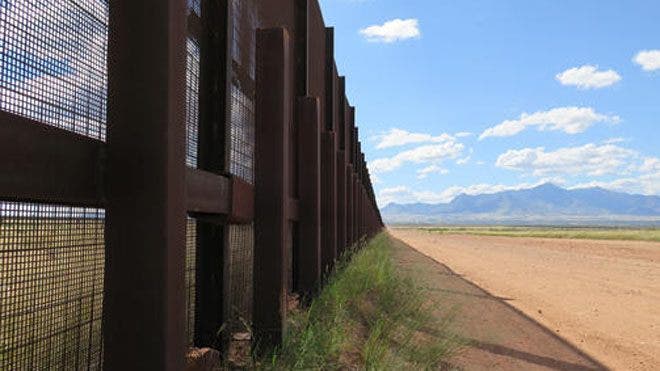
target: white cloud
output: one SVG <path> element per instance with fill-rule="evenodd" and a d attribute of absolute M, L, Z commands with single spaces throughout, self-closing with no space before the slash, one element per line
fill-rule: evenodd
<path fill-rule="evenodd" d="M 474 134 L 470 132 L 459 132 L 454 135 L 459 138 L 472 136 Z"/>
<path fill-rule="evenodd" d="M 434 174 L 440 174 L 444 175 L 448 173 L 448 170 L 441 167 L 437 165 L 431 165 L 417 171 L 417 178 L 420 179 L 424 179 L 429 176 L 427 175 Z"/>
<path fill-rule="evenodd" d="M 456 164 L 461 165 L 465 165 L 470 161 L 471 157 L 472 156 L 467 156 L 467 157 L 459 159 L 456 162 Z"/>
<path fill-rule="evenodd" d="M 660 158 L 652 157 L 649 157 L 645 158 L 642 164 L 639 168 L 639 172 L 640 171 L 644 173 L 660 173 Z"/>
<path fill-rule="evenodd" d="M 387 132 L 376 137 L 376 138 L 380 140 L 376 147 L 378 149 L 382 149 L 407 145 L 408 144 L 433 143 L 439 143 L 454 140 L 454 137 L 448 134 L 444 133 L 438 136 L 434 136 L 424 133 L 414 133 L 404 130 L 396 128 L 392 128 Z"/>
<path fill-rule="evenodd" d="M 373 25 L 360 30 L 360 34 L 364 36 L 369 42 L 379 42 L 388 43 L 421 37 L 421 32 L 419 28 L 419 20 L 410 18 L 412 19 L 395 19 L 386 22 L 381 25 Z"/>
<path fill-rule="evenodd" d="M 397 187 L 388 188 L 381 190 L 378 194 L 377 201 L 380 206 L 385 206 L 391 203 L 395 203 L 404 204 L 421 202 L 424 203 L 438 203 L 445 202 L 442 196 L 442 194 L 430 191 L 415 191 L 403 186 L 399 186 Z"/>
<path fill-rule="evenodd" d="M 570 68 L 556 75 L 556 79 L 563 85 L 572 85 L 582 89 L 597 89 L 613 85 L 621 80 L 621 76 L 614 70 L 599 71 L 598 66 L 590 65 L 583 65 L 585 66 Z"/>
<path fill-rule="evenodd" d="M 503 137 L 514 136 L 529 127 L 535 127 L 540 131 L 560 131 L 570 134 L 575 134 L 583 132 L 595 123 L 602 122 L 618 123 L 621 119 L 617 116 L 608 116 L 595 112 L 593 108 L 583 107 L 560 107 L 545 111 L 541 111 L 530 114 L 525 113 L 521 114 L 519 118 L 514 120 L 507 120 L 493 127 L 486 129 L 480 136 L 479 140 L 489 137 Z"/>
<path fill-rule="evenodd" d="M 491 194 L 506 191 L 529 189 L 548 182 L 548 178 L 535 183 L 522 183 L 513 185 L 495 184 L 481 183 L 483 184 L 475 184 L 468 186 L 455 186 L 449 187 L 439 193 L 439 198 L 444 202 L 450 202 L 459 195 L 463 194 L 470 195 Z"/>
<path fill-rule="evenodd" d="M 611 138 L 603 141 L 604 144 L 614 144 L 626 142 L 627 140 L 626 138 L 618 137 L 614 137 L 616 138 Z"/>
<path fill-rule="evenodd" d="M 645 50 L 639 52 L 633 59 L 634 62 L 641 66 L 643 70 L 647 71 L 651 71 L 660 70 L 660 50 Z"/>
<path fill-rule="evenodd" d="M 368 166 L 370 170 L 373 174 L 377 174 L 392 171 L 397 169 L 406 163 L 416 163 L 420 164 L 427 163 L 438 164 L 448 158 L 457 158 L 463 152 L 464 145 L 453 140 L 449 140 L 439 144 L 425 145 L 409 150 L 401 152 L 392 157 L 386 158 L 381 158 L 370 162 Z"/>
<path fill-rule="evenodd" d="M 413 202 L 410 191 L 407 187 L 401 186 L 386 188 L 381 190 L 378 194 L 378 203 L 384 206 L 388 204 L 393 202 L 402 203 L 406 203 Z"/>
<path fill-rule="evenodd" d="M 637 152 L 611 144 L 603 145 L 598 145 L 591 143 L 580 147 L 568 147 L 562 148 L 547 153 L 543 147 L 514 150 L 509 150 L 499 156 L 496 162 L 497 167 L 528 172 L 535 176 L 543 176 L 557 174 L 600 176 L 608 174 L 622 174 L 628 172 L 630 161 L 637 157 Z"/>
<path fill-rule="evenodd" d="M 452 186 L 439 191 L 424 191 L 412 190 L 404 186 L 383 189 L 378 195 L 378 202 L 381 207 L 393 202 L 402 204 L 409 203 L 448 203 L 461 194 L 472 195 L 491 194 L 506 191 L 515 191 L 533 188 L 549 182 L 571 189 L 577 189 L 598 187 L 621 192 L 654 195 L 660 195 L 660 158 L 647 158 L 649 166 L 649 172 L 629 177 L 621 178 L 609 181 L 591 181 L 568 186 L 565 179 L 558 177 L 547 177 L 534 182 L 525 182 L 511 185 L 482 183 L 465 186 Z"/>
<path fill-rule="evenodd" d="M 570 189 L 580 189 L 598 187 L 618 192 L 649 195 L 660 195 L 660 172 L 655 172 L 632 177 L 621 178 L 610 181 L 593 181 L 577 184 L 567 188 Z"/>
<path fill-rule="evenodd" d="M 593 180 L 572 185 L 567 189 L 575 189 L 599 187 L 618 192 L 633 193 L 649 195 L 660 195 L 660 158 L 654 157 L 645 157 L 641 159 L 641 164 L 629 166 L 634 174 L 630 174 L 624 177 L 606 181 L 598 180 Z"/>

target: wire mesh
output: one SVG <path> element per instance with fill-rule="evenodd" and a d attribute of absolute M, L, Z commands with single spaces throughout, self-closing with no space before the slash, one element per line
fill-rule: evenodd
<path fill-rule="evenodd" d="M 102 357 L 102 334 L 101 323 L 103 304 L 104 249 L 104 210 L 87 208 L 11 202 L 0 202 L 0 370 L 101 369 Z"/>
<path fill-rule="evenodd" d="M 0 110 L 12 113 L 50 125 L 100 140 L 106 140 L 106 127 L 107 68 L 106 64 L 107 44 L 108 5 L 106 0 L 0 0 Z"/>
<path fill-rule="evenodd" d="M 231 108 L 230 143 L 230 173 L 239 177 L 251 184 L 254 182 L 254 153 L 255 149 L 254 144 L 255 137 L 254 106 L 254 100 L 241 91 L 237 85 L 232 84 L 231 89 Z"/>
<path fill-rule="evenodd" d="M 199 42 L 194 35 L 189 35 L 186 44 L 187 57 L 186 66 L 186 165 L 193 168 L 197 168 L 198 162 L 199 120 L 200 63 L 201 59 Z M 196 309 L 196 279 L 197 257 L 197 222 L 194 218 L 188 217 L 186 227 L 185 285 L 186 289 L 185 301 L 186 323 L 186 339 L 188 347 L 194 345 Z M 201 0 L 188 0 L 188 12 L 193 16 L 199 17 L 201 13 Z"/>
<path fill-rule="evenodd" d="M 248 78 L 254 80 L 255 76 L 256 54 L 256 50 L 255 46 L 256 42 L 256 30 L 258 22 L 257 11 L 257 3 L 253 0 L 231 0 L 232 34 L 231 54 L 234 61 L 239 67 L 244 69 Z"/>
<path fill-rule="evenodd" d="M 231 0 L 229 4 L 232 20 L 231 39 L 232 75 L 230 95 L 231 101 L 230 110 L 229 153 L 229 172 L 251 184 L 254 183 L 255 100 L 254 85 L 256 58 L 255 42 L 257 23 L 257 3 L 252 0 Z M 228 230 L 228 296 L 225 302 L 225 312 L 232 331 L 245 331 L 245 325 L 251 323 L 252 305 L 253 259 L 254 245 L 254 225 L 229 225 Z"/>
<path fill-rule="evenodd" d="M 196 287 L 197 248 L 197 224 L 196 220 L 192 218 L 188 218 L 186 232 L 186 254 L 185 275 L 186 297 L 186 337 L 188 346 L 193 346 L 194 340 L 195 319 Z"/>
<path fill-rule="evenodd" d="M 255 107 L 254 80 L 256 64 L 255 35 L 257 24 L 257 4 L 251 0 L 244 1 L 230 0 L 230 14 L 232 18 L 231 52 L 232 60 L 231 104 L 230 111 L 229 172 L 252 184 L 254 180 L 254 155 Z"/>
<path fill-rule="evenodd" d="M 233 330 L 245 330 L 245 324 L 251 322 L 252 312 L 253 267 L 254 235 L 254 228 L 252 224 L 247 225 L 229 225 L 228 230 L 229 258 L 229 268 L 230 266 L 229 278 L 230 295 L 226 303 L 227 307 L 225 313 L 230 314 L 229 323 Z"/>
<path fill-rule="evenodd" d="M 187 42 L 186 96 L 186 165 L 190 167 L 196 168 L 198 160 L 199 107 L 200 62 L 200 47 L 197 41 L 188 37 Z"/>
<path fill-rule="evenodd" d="M 197 15 L 201 15 L 201 0 L 189 0 L 187 1 L 188 7 L 188 9 L 192 12 L 196 13 Z"/>

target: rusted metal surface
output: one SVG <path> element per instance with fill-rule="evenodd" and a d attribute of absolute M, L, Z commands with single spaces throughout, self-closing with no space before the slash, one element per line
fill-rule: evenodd
<path fill-rule="evenodd" d="M 202 0 L 201 5 L 202 17 L 201 15 L 202 33 L 200 43 L 200 61 L 199 123 L 198 168 L 218 174 L 224 174 L 226 170 L 225 160 L 226 156 L 227 124 L 230 120 L 230 69 L 231 61 L 228 35 L 231 35 L 231 20 L 229 13 L 227 0 L 220 1 L 214 0 Z"/>
<path fill-rule="evenodd" d="M 287 29 L 290 34 L 295 32 L 294 13 L 295 13 L 296 1 L 294 0 L 272 0 L 268 1 L 259 1 L 259 10 L 261 23 L 263 27 L 268 28 L 281 27 Z"/>
<path fill-rule="evenodd" d="M 297 102 L 297 118 L 300 126 L 298 144 L 300 153 L 299 164 L 300 172 L 299 185 L 300 191 L 299 212 L 300 216 L 298 225 L 299 233 L 299 247 L 297 254 L 296 261 L 301 263 L 296 265 L 297 271 L 297 286 L 303 293 L 308 294 L 315 289 L 321 278 L 321 145 L 320 141 L 321 125 L 321 116 L 319 99 L 315 97 L 300 97 Z"/>
<path fill-rule="evenodd" d="M 251 223 L 254 218 L 254 205 L 255 201 L 254 186 L 237 177 L 232 177 L 230 182 L 231 186 L 231 206 L 229 214 L 229 222 L 235 224 L 242 224 Z"/>
<path fill-rule="evenodd" d="M 345 180 L 346 186 L 345 190 L 346 194 L 346 228 L 345 226 L 346 234 L 346 247 L 351 247 L 354 241 L 353 237 L 354 221 L 354 215 L 352 209 L 354 202 L 354 194 L 353 189 L 354 185 L 352 180 L 353 168 L 352 164 L 347 164 L 346 167 Z"/>
<path fill-rule="evenodd" d="M 300 221 L 301 215 L 300 206 L 300 202 L 298 198 L 289 198 L 287 206 L 287 216 L 288 220 L 292 222 L 296 222 Z"/>
<path fill-rule="evenodd" d="M 307 56 L 306 64 L 307 80 L 307 90 L 305 94 L 319 99 L 319 109 L 321 113 L 319 116 L 321 128 L 325 128 L 325 130 L 333 130 L 332 123 L 326 124 L 328 112 L 332 112 L 332 105 L 326 103 L 326 71 L 327 65 L 326 54 L 328 51 L 326 44 L 326 30 L 320 7 L 316 0 L 301 0 L 307 4 L 307 22 L 306 36 Z M 334 50 L 330 49 L 331 53 Z"/>
<path fill-rule="evenodd" d="M 346 193 L 346 168 L 344 151 L 337 151 L 336 158 L 336 168 L 337 172 L 336 179 L 336 189 L 337 195 L 336 206 L 337 222 L 336 226 L 337 230 L 337 255 L 341 256 L 347 247 L 346 240 L 346 206 L 347 202 Z"/>
<path fill-rule="evenodd" d="M 363 217 L 362 213 L 364 201 L 363 194 L 362 174 L 363 168 L 363 159 L 361 149 L 361 144 L 358 139 L 357 148 L 357 152 L 358 156 L 357 163 L 358 165 L 356 174 L 357 190 L 356 210 L 357 218 L 357 237 L 358 241 L 364 234 L 362 223 L 363 223 Z"/>
<path fill-rule="evenodd" d="M 231 31 L 231 19 L 229 15 L 228 1 L 201 0 L 200 4 L 201 16 L 199 41 L 200 49 L 199 118 L 198 168 L 219 177 L 226 172 L 226 157 L 227 125 L 230 119 L 230 68 L 231 62 L 229 46 Z M 196 268 L 194 345 L 198 347 L 211 347 L 217 349 L 222 349 L 221 337 L 217 332 L 224 322 L 224 299 L 227 294 L 224 289 L 225 254 L 225 225 L 228 218 L 227 214 L 232 210 L 233 190 L 230 179 L 223 176 L 222 180 L 227 192 L 218 192 L 216 186 L 213 194 L 205 198 L 205 202 L 215 204 L 216 209 L 203 210 L 217 214 L 197 214 L 197 255 Z M 188 193 L 193 186 L 188 182 Z"/>
<path fill-rule="evenodd" d="M 286 158 L 289 140 L 287 130 L 292 118 L 292 111 L 290 95 L 293 94 L 290 76 L 292 72 L 290 55 L 291 41 L 287 31 L 281 27 L 257 31 L 257 90 L 270 93 L 262 95 L 257 95 L 256 130 L 255 239 L 254 272 L 254 329 L 265 345 L 278 343 L 281 339 L 285 322 L 286 297 L 285 256 L 286 252 L 288 191 L 287 186 L 288 162 Z"/>
<path fill-rule="evenodd" d="M 104 205 L 103 172 L 103 155 L 105 144 L 100 141 L 51 126 L 45 125 L 23 117 L 0 111 L 0 175 L 0 199 L 39 202 L 98 207 Z"/>
<path fill-rule="evenodd" d="M 193 3 L 182 0 L 146 1 L 111 0 L 110 4 L 108 115 L 107 145 L 103 123 L 74 122 L 75 127 L 91 129 L 96 140 L 0 111 L 0 200 L 106 208 L 106 273 L 104 307 L 105 369 L 181 369 L 187 333 L 197 346 L 226 347 L 216 331 L 237 312 L 252 322 L 262 347 L 280 342 L 286 321 L 286 295 L 291 291 L 310 294 L 344 249 L 363 237 L 374 235 L 382 225 L 355 121 L 355 110 L 346 99 L 346 78 L 339 77 L 334 57 L 334 29 L 325 27 L 318 0 L 203 0 Z M 185 291 L 186 213 L 192 218 L 189 246 L 194 290 Z M 186 70 L 186 50 L 190 55 L 190 39 L 200 51 L 193 56 L 199 67 L 190 79 Z M 186 131 L 197 137 L 186 153 Z M 186 320 L 194 324 L 194 334 L 186 331 Z M 190 155 L 196 159 L 186 169 L 185 162 Z M 256 27 L 268 28 L 257 34 Z"/>
<path fill-rule="evenodd" d="M 185 212 L 185 102 L 186 2 L 182 0 L 136 2 L 131 0 L 115 0 L 110 2 L 108 109 L 108 163 L 107 178 L 106 241 L 107 251 L 104 308 L 104 367 L 110 370 L 141 369 L 181 370 L 184 366 L 185 328 L 184 314 Z"/>
<path fill-rule="evenodd" d="M 325 89 L 324 93 L 325 97 L 325 130 L 333 131 L 337 131 L 339 130 L 337 122 L 339 113 L 338 84 L 337 68 L 334 58 L 334 28 L 326 27 L 325 30 L 325 66 L 324 77 L 325 85 Z M 342 139 L 338 138 L 337 142 L 338 148 Z"/>
<path fill-rule="evenodd" d="M 345 131 L 344 135 L 345 139 L 345 149 L 347 166 L 346 175 L 346 195 L 347 199 L 346 214 L 346 232 L 347 246 L 352 246 L 356 241 L 355 237 L 356 233 L 355 228 L 355 215 L 354 211 L 355 201 L 355 186 L 354 177 L 355 167 L 353 154 L 354 152 L 354 129 L 355 125 L 354 114 L 354 109 L 349 105 L 345 95 L 345 78 L 344 81 L 340 82 L 340 87 L 344 90 L 342 95 L 345 109 L 348 113 L 345 123 L 343 126 Z"/>
<path fill-rule="evenodd" d="M 331 269 L 337 256 L 336 240 L 337 236 L 336 229 L 336 224 L 337 220 L 336 213 L 336 155 L 335 132 L 324 132 L 322 135 L 321 146 L 322 150 L 321 171 L 322 176 L 321 185 L 322 210 L 321 221 L 323 226 L 322 231 L 322 268 L 325 272 Z"/>
<path fill-rule="evenodd" d="M 227 177 L 196 169 L 186 168 L 186 205 L 187 211 L 192 213 L 213 214 L 228 214 L 232 211 L 233 201 L 233 193 L 232 180 Z"/>
<path fill-rule="evenodd" d="M 312 46 L 309 42 L 309 11 L 310 5 L 308 0 L 293 0 L 294 4 L 294 22 L 291 28 L 291 36 L 293 40 L 293 49 L 295 69 L 294 76 L 294 92 L 296 96 L 306 96 L 309 90 L 309 84 L 311 79 L 309 75 L 309 50 Z"/>

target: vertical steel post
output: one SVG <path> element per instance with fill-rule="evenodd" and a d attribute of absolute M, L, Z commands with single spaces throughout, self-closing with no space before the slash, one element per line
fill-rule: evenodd
<path fill-rule="evenodd" d="M 348 168 L 347 131 L 347 103 L 345 97 L 345 77 L 337 77 L 337 89 L 336 96 L 338 108 L 338 117 L 337 117 L 339 141 L 340 141 L 338 157 L 338 169 L 340 169 L 338 176 L 338 193 L 340 209 L 338 219 L 340 226 L 339 234 L 342 253 L 350 246 L 348 239 L 349 234 L 348 223 L 349 197 L 348 194 L 348 177 L 350 173 Z"/>
<path fill-rule="evenodd" d="M 357 151 L 356 149 L 357 156 L 356 161 L 357 165 L 357 170 L 356 174 L 357 178 L 357 200 L 356 204 L 357 216 L 357 237 L 358 241 L 363 237 L 362 224 L 362 208 L 363 204 L 362 181 L 362 172 L 363 166 L 361 156 L 361 144 L 359 140 L 357 142 Z"/>
<path fill-rule="evenodd" d="M 352 171 L 351 175 L 352 189 L 352 203 L 351 207 L 352 219 L 352 241 L 354 245 L 358 241 L 358 225 L 357 214 L 358 192 L 358 182 L 357 178 L 358 166 L 356 153 L 357 151 L 357 141 L 358 131 L 355 125 L 355 121 L 353 121 L 351 131 L 352 129 L 351 144 L 351 155 Z"/>
<path fill-rule="evenodd" d="M 346 120 L 344 124 L 345 155 L 346 169 L 345 175 L 346 185 L 346 207 L 345 211 L 346 215 L 346 225 L 345 229 L 346 237 L 346 243 L 347 247 L 351 247 L 354 243 L 353 236 L 353 215 L 352 210 L 354 199 L 352 175 L 353 171 L 352 156 L 352 142 L 354 119 L 354 108 L 348 105 L 345 95 L 345 91 L 341 91 L 344 102 L 344 106 L 347 113 Z M 341 86 L 345 89 L 345 79 L 342 79 Z"/>
<path fill-rule="evenodd" d="M 185 332 L 184 308 L 185 216 L 185 120 L 186 4 L 184 0 L 147 1 L 112 0 L 109 7 L 108 96 L 106 248 L 104 315 L 104 367 L 110 370 L 137 369 L 181 370 L 184 366 Z"/>
<path fill-rule="evenodd" d="M 299 179 L 299 206 L 300 212 L 299 229 L 300 245 L 297 258 L 298 264 L 297 280 L 300 291 L 306 294 L 313 293 L 321 279 L 321 148 L 321 136 L 320 103 L 317 97 L 299 97 L 297 100 L 298 144 L 299 151 L 298 164 L 300 170 Z"/>
<path fill-rule="evenodd" d="M 322 186 L 321 190 L 322 198 L 322 256 L 322 268 L 326 271 L 332 269 L 335 260 L 337 256 L 336 245 L 337 232 L 336 223 L 336 154 L 335 133 L 331 131 L 325 131 L 322 137 L 322 159 L 321 163 L 322 171 Z"/>
<path fill-rule="evenodd" d="M 291 57 L 291 41 L 288 32 L 282 28 L 272 28 L 257 31 L 256 123 L 255 128 L 255 240 L 254 263 L 254 328 L 263 346 L 275 345 L 281 342 L 286 316 L 286 245 L 288 221 L 287 209 L 289 200 L 288 181 L 288 160 L 289 140 L 288 136 L 292 118 L 291 96 L 293 92 L 291 76 L 293 68 Z"/>
<path fill-rule="evenodd" d="M 227 113 L 229 108 L 229 64 L 231 60 L 229 53 L 230 18 L 226 1 L 203 0 L 201 4 L 202 28 L 200 54 L 199 129 L 198 168 L 217 174 L 223 174 L 225 170 L 225 150 Z M 224 230 L 224 225 L 198 221 L 197 226 L 196 301 L 194 341 L 195 346 L 221 348 L 220 340 L 217 334 L 223 323 Z"/>
<path fill-rule="evenodd" d="M 340 257 L 344 252 L 346 248 L 346 175 L 345 152 L 339 149 L 336 156 L 337 180 L 336 178 L 337 196 L 337 253 Z"/>

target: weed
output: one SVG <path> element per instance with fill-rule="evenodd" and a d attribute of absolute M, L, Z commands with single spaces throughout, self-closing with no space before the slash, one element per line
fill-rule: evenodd
<path fill-rule="evenodd" d="M 436 304 L 426 299 L 421 288 L 413 280 L 397 270 L 392 260 L 390 240 L 386 234 L 380 234 L 362 249 L 348 254 L 338 262 L 335 270 L 330 274 L 324 287 L 307 309 L 290 316 L 288 332 L 281 347 L 273 351 L 266 362 L 261 362 L 262 368 L 291 369 L 364 369 L 368 370 L 397 369 L 408 367 L 419 369 L 437 368 L 460 344 L 459 339 L 448 331 L 450 318 L 436 319 L 432 313 Z"/>

